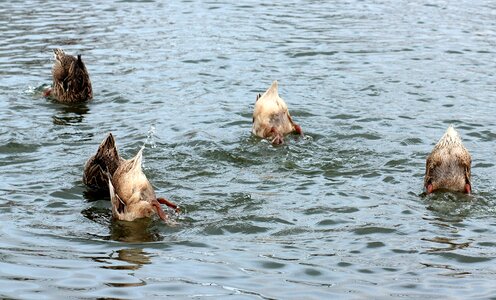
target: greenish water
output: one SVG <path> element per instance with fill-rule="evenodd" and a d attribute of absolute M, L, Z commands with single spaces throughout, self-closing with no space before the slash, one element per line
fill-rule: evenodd
<path fill-rule="evenodd" d="M 108 298 L 251 299 L 413 299 L 486 299 L 496 296 L 495 189 L 495 88 L 496 5 L 490 1 L 390 1 L 233 2 L 170 1 L 81 3 L 26 1 L 0 3 L 0 248 L 0 298 Z M 121 154 L 127 159 L 144 146 L 144 171 L 159 194 L 183 206 L 183 214 L 173 217 L 179 225 L 170 227 L 156 220 L 142 220 L 130 223 L 112 221 L 109 201 L 87 194 L 82 181 L 83 165 L 109 131 L 115 135 Z M 473 195 L 448 194 L 421 195 L 426 156 L 451 123 L 456 126 L 473 158 Z M 94 100 L 86 104 L 68 106 L 41 98 L 36 89 L 51 82 L 52 49 L 57 47 L 82 55 L 93 82 Z M 285 146 L 275 147 L 250 135 L 251 116 L 256 94 L 265 90 L 276 79 L 295 121 L 303 127 L 305 139 L 288 138 Z"/>

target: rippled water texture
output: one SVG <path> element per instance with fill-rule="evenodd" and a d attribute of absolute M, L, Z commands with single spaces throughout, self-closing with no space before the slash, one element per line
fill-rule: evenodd
<path fill-rule="evenodd" d="M 399 1 L 333 1 L 219 2 L 189 1 L 106 2 L 14 1 L 0 3 L 0 298 L 118 298 L 131 299 L 152 297 L 199 298 L 328 299 L 343 298 L 470 299 L 496 296 L 495 146 L 496 6 L 493 1 Z M 110 201 L 87 194 L 82 182 L 83 164 L 110 130 L 116 137 L 121 154 L 128 159 L 144 145 L 144 170 L 159 194 L 182 205 L 183 214 L 173 217 L 179 225 L 170 227 L 156 220 L 142 220 L 130 223 L 111 221 Z M 421 195 L 426 156 L 451 123 L 456 126 L 473 157 L 473 195 L 449 194 Z M 257 93 L 265 90 L 276 79 L 295 120 L 307 135 L 304 139 L 288 138 L 285 146 L 275 147 L 250 135 L 252 110 Z M 67 106 L 40 97 L 40 89 L 51 83 L 52 48 L 57 47 L 82 55 L 92 78 L 95 99 L 87 104 Z"/>

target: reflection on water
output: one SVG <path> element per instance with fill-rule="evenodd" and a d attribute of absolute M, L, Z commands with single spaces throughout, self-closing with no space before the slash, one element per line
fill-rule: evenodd
<path fill-rule="evenodd" d="M 90 110 L 88 104 L 90 102 L 76 103 L 63 103 L 59 102 L 54 98 L 49 96 L 45 98 L 45 91 L 50 88 L 51 88 L 51 84 L 43 84 L 35 88 L 30 89 L 27 93 L 32 95 L 34 99 L 39 99 L 47 102 L 51 108 L 55 108 L 56 112 L 52 117 L 53 125 L 75 125 L 79 123 L 83 122 L 85 115 L 89 113 Z"/>
<path fill-rule="evenodd" d="M 428 252 L 439 252 L 450 251 L 454 251 L 458 249 L 462 249 L 466 248 L 470 246 L 470 242 L 455 243 L 456 239 L 452 238 L 440 237 L 436 237 L 431 239 L 426 238 L 422 238 L 423 241 L 426 241 L 443 245 L 445 247 L 438 247 L 434 246 L 427 250 L 425 251 Z"/>
<path fill-rule="evenodd" d="M 151 262 L 149 253 L 143 251 L 143 249 L 139 248 L 123 248 L 125 249 L 117 250 L 118 255 L 117 258 L 118 259 L 126 262 L 130 265 L 126 268 L 130 270 L 135 270 L 139 269 L 142 265 L 147 264 Z"/>
<path fill-rule="evenodd" d="M 426 208 L 436 216 L 447 221 L 456 222 L 460 222 L 464 219 L 477 212 L 477 208 L 483 207 L 483 204 L 473 195 L 468 195 L 463 193 L 445 192 L 437 192 L 424 197 L 423 199 L 426 204 Z"/>
<path fill-rule="evenodd" d="M 110 239 L 112 240 L 131 243 L 137 243 L 148 242 L 161 241 L 163 238 L 160 233 L 159 227 L 153 226 L 155 221 L 151 218 L 142 218 L 131 222 L 125 221 L 113 220 L 110 227 Z"/>
<path fill-rule="evenodd" d="M 443 271 L 445 271 L 439 275 L 446 276 L 459 277 L 463 277 L 472 275 L 472 273 L 467 271 L 460 270 L 455 267 L 451 265 L 443 264 L 419 263 L 427 268 L 429 268 L 438 269 Z"/>
<path fill-rule="evenodd" d="M 57 106 L 58 111 L 53 117 L 53 125 L 75 125 L 82 122 L 84 120 L 84 116 L 89 112 L 89 108 L 87 103 L 83 103 L 67 104 L 58 103 L 58 108 Z"/>
<path fill-rule="evenodd" d="M 99 264 L 99 268 L 106 270 L 119 271 L 115 274 L 122 274 L 117 276 L 112 276 L 106 279 L 105 285 L 118 288 L 125 288 L 138 287 L 146 285 L 146 281 L 140 279 L 135 276 L 135 272 L 139 270 L 144 265 L 151 263 L 150 254 L 146 252 L 141 248 L 131 248 L 127 247 L 113 251 L 107 256 L 102 256 L 92 257 L 92 260 Z"/>
<path fill-rule="evenodd" d="M 81 214 L 86 218 L 101 225 L 110 227 L 112 219 L 112 214 L 110 206 L 110 201 L 106 202 L 107 201 L 99 201 L 94 205 L 82 210 Z"/>
<path fill-rule="evenodd" d="M 109 228 L 109 234 L 108 239 L 128 243 L 137 243 L 161 241 L 163 238 L 160 233 L 160 229 L 161 221 L 150 218 L 144 218 L 138 219 L 132 222 L 116 220 L 112 218 L 111 206 L 110 201 L 103 201 L 92 202 L 95 204 L 85 209 L 81 212 L 84 217 L 92 221 L 105 226 Z"/>

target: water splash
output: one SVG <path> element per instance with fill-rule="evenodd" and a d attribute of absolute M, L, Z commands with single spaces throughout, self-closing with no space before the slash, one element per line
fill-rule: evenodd
<path fill-rule="evenodd" d="M 155 135 L 156 131 L 156 127 L 153 125 L 151 125 L 148 131 L 147 136 L 145 141 L 145 145 L 143 147 L 148 144 L 149 144 L 152 149 L 156 148 Z"/>
<path fill-rule="evenodd" d="M 155 136 L 156 128 L 154 125 L 151 125 L 147 133 L 147 136 L 143 145 L 140 150 L 144 150 L 145 149 L 148 144 L 152 150 L 153 149 L 156 148 L 156 144 L 154 136 Z M 142 167 L 145 168 L 145 159 L 143 156 L 142 163 Z"/>
<path fill-rule="evenodd" d="M 38 86 L 29 86 L 23 91 L 23 95 L 24 94 L 37 97 L 43 97 L 47 89 L 51 88 L 51 84 L 48 84 L 44 83 Z"/>

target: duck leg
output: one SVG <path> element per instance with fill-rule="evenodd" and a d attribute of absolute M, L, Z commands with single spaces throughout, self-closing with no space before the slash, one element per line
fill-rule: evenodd
<path fill-rule="evenodd" d="M 176 213 L 179 213 L 181 210 L 178 205 L 164 198 L 157 198 L 157 201 L 162 204 L 164 204 L 169 207 L 175 210 Z"/>
<path fill-rule="evenodd" d="M 152 203 L 152 205 L 155 209 L 159 217 L 165 222 L 169 221 L 168 220 L 168 217 L 162 209 L 161 205 L 160 204 L 157 200 L 153 200 Z"/>

